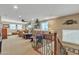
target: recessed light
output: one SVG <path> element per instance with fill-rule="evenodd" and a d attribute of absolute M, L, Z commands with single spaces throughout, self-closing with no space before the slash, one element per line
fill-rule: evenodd
<path fill-rule="evenodd" d="M 21 18 L 21 16 L 18 17 Z"/>
<path fill-rule="evenodd" d="M 18 9 L 18 6 L 16 5 L 13 6 L 14 9 Z"/>
<path fill-rule="evenodd" d="M 34 18 L 30 19 L 33 20 L 34 20 Z"/>

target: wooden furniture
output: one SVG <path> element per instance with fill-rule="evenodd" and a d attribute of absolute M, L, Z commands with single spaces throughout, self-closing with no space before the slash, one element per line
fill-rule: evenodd
<path fill-rule="evenodd" d="M 18 30 L 18 35 L 19 37 L 23 37 L 24 33 L 28 33 L 28 30 Z"/>
<path fill-rule="evenodd" d="M 31 34 L 27 33 L 24 33 L 23 36 L 24 39 L 31 39 L 32 34 L 30 33 Z"/>
<path fill-rule="evenodd" d="M 23 31 L 19 31 L 18 35 L 19 37 L 23 37 Z"/>
<path fill-rule="evenodd" d="M 12 32 L 12 35 L 17 35 L 19 33 L 17 32 Z"/>
<path fill-rule="evenodd" d="M 7 39 L 7 28 L 2 28 L 2 39 Z"/>

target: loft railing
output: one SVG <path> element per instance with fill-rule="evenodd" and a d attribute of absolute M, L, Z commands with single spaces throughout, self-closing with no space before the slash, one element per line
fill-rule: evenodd
<path fill-rule="evenodd" d="M 63 41 L 60 41 L 57 35 L 57 33 L 54 33 L 54 55 L 67 55 L 66 49 L 63 47 L 62 42 Z"/>
<path fill-rule="evenodd" d="M 45 35 L 44 33 L 43 38 L 42 44 L 38 44 L 37 46 L 36 41 L 35 39 L 32 45 L 34 49 L 38 52 L 43 55 L 49 55 L 53 54 L 53 45 L 54 47 L 53 43 L 54 44 L 52 39 L 52 35 L 46 34 Z"/>
<path fill-rule="evenodd" d="M 51 34 L 43 34 L 43 37 L 42 44 L 39 43 L 38 45 L 36 44 L 37 42 L 35 39 L 32 45 L 33 48 L 39 53 L 43 55 L 62 55 L 67 54 L 66 51 L 66 50 L 63 46 L 60 40 L 58 39 L 57 34 L 58 33 L 55 33 Z"/>

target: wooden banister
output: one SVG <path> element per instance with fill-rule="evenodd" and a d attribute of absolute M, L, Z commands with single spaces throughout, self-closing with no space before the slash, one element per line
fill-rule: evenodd
<path fill-rule="evenodd" d="M 57 33 L 54 33 L 54 55 L 58 54 L 56 53 L 57 49 L 57 42 L 56 41 Z"/>
<path fill-rule="evenodd" d="M 62 54 L 61 52 L 61 48 L 65 49 L 64 50 L 63 54 L 67 54 L 66 53 L 66 50 L 63 46 L 61 42 L 57 36 L 57 33 L 54 33 L 54 55 L 58 55 Z"/>

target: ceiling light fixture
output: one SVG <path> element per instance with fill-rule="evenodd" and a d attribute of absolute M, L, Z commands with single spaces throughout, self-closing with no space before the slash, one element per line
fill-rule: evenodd
<path fill-rule="evenodd" d="M 22 16 L 18 16 L 20 20 L 21 18 L 22 20 Z"/>
<path fill-rule="evenodd" d="M 14 9 L 18 9 L 18 6 L 16 5 L 13 6 Z"/>
<path fill-rule="evenodd" d="M 21 18 L 21 16 L 18 17 Z"/>

